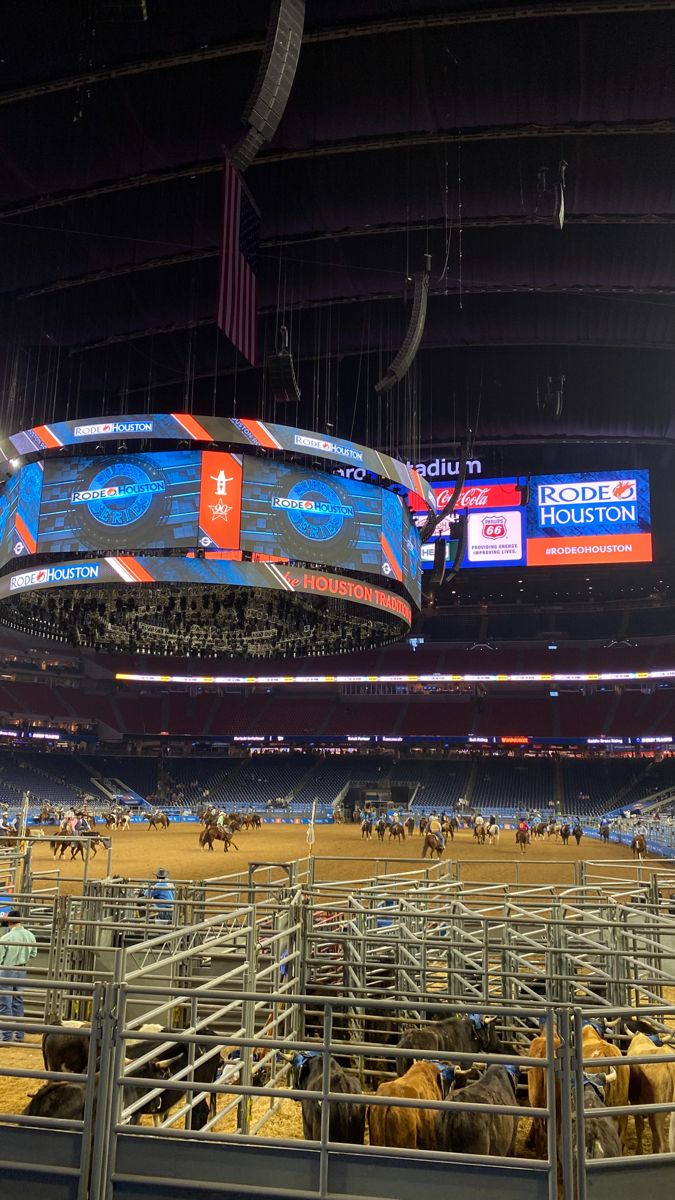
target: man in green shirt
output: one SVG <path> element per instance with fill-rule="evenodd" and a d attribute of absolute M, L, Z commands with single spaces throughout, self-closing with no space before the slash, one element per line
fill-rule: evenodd
<path fill-rule="evenodd" d="M 24 1003 L 20 980 L 26 977 L 26 963 L 37 954 L 36 940 L 32 932 L 24 927 L 21 913 L 16 909 L 11 909 L 5 919 L 8 929 L 0 938 L 0 1019 L 23 1018 L 24 1012 Z M 3 1043 L 11 1042 L 13 1037 L 19 1042 L 24 1041 L 24 1031 L 15 1027 L 14 1031 L 5 1024 L 0 1031 L 0 1039 Z"/>

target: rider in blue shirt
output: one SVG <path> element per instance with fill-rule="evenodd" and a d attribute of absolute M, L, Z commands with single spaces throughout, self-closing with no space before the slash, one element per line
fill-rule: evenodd
<path fill-rule="evenodd" d="M 168 871 L 164 868 L 158 868 L 156 874 L 156 882 L 146 891 L 146 897 L 153 900 L 157 920 L 167 923 L 171 922 L 173 905 L 175 900 L 175 884 L 170 880 Z"/>

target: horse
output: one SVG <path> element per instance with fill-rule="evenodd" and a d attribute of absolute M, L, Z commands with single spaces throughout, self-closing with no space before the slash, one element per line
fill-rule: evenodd
<path fill-rule="evenodd" d="M 389 835 L 390 841 L 393 837 L 396 840 L 405 840 L 405 830 L 403 824 L 396 822 L 389 827 Z"/>
<path fill-rule="evenodd" d="M 532 831 L 533 837 L 539 839 L 543 839 L 546 833 L 547 826 L 542 820 L 535 825 L 533 827 Z"/>
<path fill-rule="evenodd" d="M 84 831 L 71 841 L 51 841 L 50 846 L 54 859 L 58 858 L 62 860 L 68 848 L 71 852 L 71 862 L 79 855 L 84 862 L 84 847 L 88 839 L 91 855 L 95 858 L 99 846 L 105 849 L 105 843 L 100 835 L 94 830 Z"/>
<path fill-rule="evenodd" d="M 646 839 L 642 834 L 635 834 L 632 839 L 631 846 L 633 857 L 639 859 L 640 861 L 646 856 L 647 852 Z"/>
<path fill-rule="evenodd" d="M 410 815 L 405 822 L 405 828 L 406 832 L 409 837 L 413 835 L 414 831 L 415 821 L 414 816 Z"/>
<path fill-rule="evenodd" d="M 550 821 L 547 827 L 547 834 L 549 840 L 559 832 L 559 827 L 555 821 Z"/>
<path fill-rule="evenodd" d="M 440 860 L 443 852 L 443 845 L 437 834 L 426 832 L 424 838 L 422 853 L 422 858 L 426 858 L 428 849 L 432 859 L 435 853 Z"/>
<path fill-rule="evenodd" d="M 148 821 L 148 831 L 153 828 L 168 829 L 171 823 L 167 814 L 160 810 L 154 810 L 153 812 L 143 814 L 143 819 Z"/>
<path fill-rule="evenodd" d="M 610 839 L 610 829 L 609 824 L 605 823 L 601 823 L 599 828 L 599 832 L 600 840 L 607 844 L 609 843 Z"/>
<path fill-rule="evenodd" d="M 373 824 L 368 818 L 364 818 L 361 823 L 361 833 L 362 839 L 365 838 L 368 840 L 372 839 Z"/>
<path fill-rule="evenodd" d="M 375 823 L 375 830 L 377 834 L 379 841 L 383 841 L 386 833 L 387 825 L 386 821 L 382 817 Z"/>
<path fill-rule="evenodd" d="M 473 838 L 481 845 L 485 844 L 486 831 L 485 830 L 485 825 L 483 822 L 482 824 L 474 825 L 473 834 Z"/>
<path fill-rule="evenodd" d="M 529 830 L 523 829 L 518 829 L 516 832 L 516 843 L 520 848 L 522 854 L 526 854 L 526 849 L 530 841 L 530 837 Z"/>
<path fill-rule="evenodd" d="M 499 842 L 500 830 L 499 824 L 495 822 L 487 826 L 487 832 L 488 842 L 491 846 Z"/>
<path fill-rule="evenodd" d="M 560 832 L 561 840 L 563 845 L 566 846 L 568 845 L 571 832 L 570 824 L 566 822 L 562 824 Z"/>
<path fill-rule="evenodd" d="M 422 836 L 426 831 L 429 823 L 429 819 L 425 816 L 421 816 L 419 823 L 419 831 Z"/>
<path fill-rule="evenodd" d="M 208 824 L 202 831 L 199 838 L 199 845 L 202 849 L 206 847 L 213 852 L 213 841 L 223 841 L 225 854 L 229 851 L 230 845 L 237 851 L 238 847 L 233 841 L 231 831 L 225 827 L 212 824 Z"/>
<path fill-rule="evenodd" d="M 578 847 L 583 835 L 583 829 L 581 825 L 577 822 L 574 826 L 572 830 L 572 835 L 576 842 Z"/>
<path fill-rule="evenodd" d="M 130 814 L 126 812 L 119 813 L 109 812 L 103 815 L 104 823 L 108 829 L 126 829 L 130 828 Z"/>
<path fill-rule="evenodd" d="M 457 826 L 456 820 L 454 818 L 451 820 L 446 817 L 441 821 L 441 831 L 446 838 L 449 837 L 454 841 L 454 833 Z"/>

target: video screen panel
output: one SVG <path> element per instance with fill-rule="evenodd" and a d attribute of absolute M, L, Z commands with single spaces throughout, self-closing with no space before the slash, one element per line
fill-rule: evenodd
<path fill-rule="evenodd" d="M 15 475 L 10 477 L 0 495 L 0 566 L 12 559 L 34 554 L 37 548 L 38 523 L 43 474 L 42 464 L 37 462 L 25 466 Z"/>
<path fill-rule="evenodd" d="M 403 556 L 403 583 L 416 605 L 421 608 L 421 564 L 422 544 L 419 530 L 412 520 L 408 509 L 403 505 L 403 538 L 402 542 Z"/>
<path fill-rule="evenodd" d="M 340 566 L 350 570 L 393 575 L 391 556 L 383 549 L 382 506 L 382 490 L 372 485 L 327 475 L 289 468 L 274 462 L 246 458 L 242 490 L 241 549 L 256 553 L 285 555 L 294 560 Z"/>
<path fill-rule="evenodd" d="M 446 539 L 446 562 L 454 563 L 458 541 L 458 522 L 466 516 L 468 536 L 461 568 L 511 566 L 558 566 L 615 562 L 652 562 L 649 471 L 612 470 L 602 472 L 485 480 L 464 486 L 452 515 L 440 523 L 435 537 L 421 547 L 423 568 L 430 569 L 434 559 L 434 543 L 441 536 Z M 452 495 L 453 483 L 433 485 L 440 510 Z M 410 493 L 409 499 L 415 522 L 421 526 L 427 518 L 420 501 Z"/>
<path fill-rule="evenodd" d="M 527 563 L 531 566 L 554 566 L 617 562 L 652 562 L 652 549 L 649 474 L 646 470 L 631 471 L 606 471 L 595 473 L 537 476 L 530 480 L 530 502 L 527 508 Z"/>
<path fill-rule="evenodd" d="M 93 550 L 103 552 L 120 548 L 177 548 L 197 545 L 200 486 L 200 454 L 197 450 L 53 460 L 45 463 L 37 550 L 46 553 L 64 553 Z"/>

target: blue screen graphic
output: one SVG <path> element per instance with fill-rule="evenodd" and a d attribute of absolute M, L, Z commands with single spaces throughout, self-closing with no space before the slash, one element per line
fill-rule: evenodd
<path fill-rule="evenodd" d="M 312 562 L 381 574 L 383 570 L 381 490 L 370 485 L 332 476 L 293 469 L 274 462 L 245 459 L 242 494 L 241 549 L 271 555 L 286 556 L 299 561 Z"/>
<path fill-rule="evenodd" d="M 197 545 L 201 458 L 198 450 L 69 459 L 46 462 L 39 524 L 38 551 L 48 553 L 126 549 L 190 547 Z"/>

